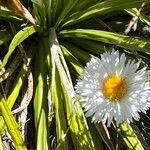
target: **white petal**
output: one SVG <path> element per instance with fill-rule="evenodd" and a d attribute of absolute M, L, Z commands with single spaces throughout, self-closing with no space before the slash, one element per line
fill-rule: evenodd
<path fill-rule="evenodd" d="M 112 52 L 107 52 L 101 55 L 101 59 L 97 58 L 92 58 L 85 69 L 83 74 L 77 82 L 77 84 L 75 87 L 77 93 L 82 96 L 81 103 L 84 108 L 87 117 L 90 116 L 92 117 L 92 121 L 97 122 L 101 121 L 105 123 L 109 126 L 113 120 L 117 120 L 116 121 L 117 126 L 118 124 L 124 121 L 132 122 L 134 118 L 135 120 L 139 120 L 140 117 L 139 112 L 146 112 L 150 107 L 150 71 L 145 67 L 139 70 L 140 62 L 136 62 L 131 60 L 126 61 L 125 53 L 119 56 L 119 51 L 115 51 L 113 48 Z M 119 75 L 125 78 L 125 80 L 127 87 L 127 92 L 125 96 L 121 100 L 116 102 L 112 102 L 105 98 L 102 92 L 101 88 L 104 81 L 107 77 L 113 75 Z"/>

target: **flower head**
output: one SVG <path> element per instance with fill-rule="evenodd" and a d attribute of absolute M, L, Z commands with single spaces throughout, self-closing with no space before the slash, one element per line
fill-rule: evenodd
<path fill-rule="evenodd" d="M 139 70 L 140 62 L 137 62 L 129 60 L 127 62 L 124 52 L 120 57 L 118 51 L 113 50 L 112 52 L 107 52 L 101 55 L 101 59 L 97 58 L 92 58 L 85 69 L 84 73 L 78 81 L 76 87 L 76 91 L 81 97 L 81 103 L 84 108 L 86 112 L 86 116 L 92 116 L 92 121 L 97 122 L 101 121 L 105 123 L 107 120 L 107 125 L 109 126 L 114 118 L 115 122 L 116 120 L 117 125 L 124 121 L 132 122 L 134 118 L 135 120 L 139 120 L 140 117 L 138 112 L 142 112 L 146 113 L 150 106 L 150 102 L 149 98 L 150 94 L 150 71 L 145 67 Z"/>

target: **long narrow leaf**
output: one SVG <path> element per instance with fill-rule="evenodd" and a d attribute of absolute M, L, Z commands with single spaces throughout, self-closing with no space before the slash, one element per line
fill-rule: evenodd
<path fill-rule="evenodd" d="M 79 11 L 85 10 L 86 9 L 101 1 L 103 0 L 91 0 L 93 1 L 89 0 L 84 1 L 86 0 L 80 0 L 80 2 L 76 5 L 75 6 L 72 10 L 71 9 L 70 15 Z"/>
<path fill-rule="evenodd" d="M 16 101 L 17 98 L 19 94 L 21 89 L 26 77 L 28 70 L 26 65 L 22 65 L 22 66 L 13 84 L 12 89 L 10 93 L 7 98 L 7 103 L 9 108 L 12 109 L 13 106 Z M 29 65 L 34 55 L 35 51 L 35 45 L 33 44 L 28 54 L 28 57 Z M 0 115 L 0 133 L 2 133 L 5 127 L 4 121 L 2 117 Z"/>
<path fill-rule="evenodd" d="M 148 0 L 147 1 L 145 0 L 126 0 L 125 4 L 124 2 L 123 4 L 122 0 L 110 0 L 108 1 L 100 2 L 93 6 L 88 8 L 87 10 L 80 11 L 76 13 L 69 18 L 64 22 L 63 26 L 66 26 L 78 23 L 79 22 L 90 18 L 95 16 L 104 14 L 118 10 L 129 8 L 133 8 L 139 6 L 143 2 L 148 2 Z"/>
<path fill-rule="evenodd" d="M 56 33 L 54 28 L 51 28 L 50 31 L 50 46 L 51 56 L 53 56 L 53 58 L 57 67 L 58 71 L 60 75 L 60 77 L 65 87 L 68 91 L 70 93 L 71 97 L 73 97 L 75 93 L 73 89 L 73 87 L 70 75 L 68 68 L 64 59 L 64 56 L 63 55 L 57 39 Z"/>
<path fill-rule="evenodd" d="M 2 139 L 1 138 L 1 134 L 0 137 L 0 149 L 2 150 L 3 148 Z"/>
<path fill-rule="evenodd" d="M 136 135 L 134 131 L 130 125 L 131 124 L 129 124 L 125 122 L 121 124 L 118 129 L 117 129 L 119 133 L 122 137 L 127 145 L 129 149 L 140 150 L 144 150 L 144 149 L 141 143 Z"/>
<path fill-rule="evenodd" d="M 15 81 L 11 92 L 7 99 L 7 103 L 10 109 L 12 108 L 18 96 L 22 86 L 25 79 L 25 78 L 27 71 L 24 67 L 22 67 L 18 74 L 18 75 Z M 4 129 L 5 126 L 4 121 L 2 117 L 0 117 L 0 125 L 1 123 L 0 128 L 0 133 L 2 133 Z"/>
<path fill-rule="evenodd" d="M 38 150 L 45 149 L 43 150 L 48 150 L 49 145 L 48 136 L 48 116 L 47 118 L 48 112 L 48 103 L 47 98 L 48 94 L 47 79 L 47 74 L 46 59 L 45 50 L 43 50 L 43 44 L 42 40 L 44 39 L 41 39 L 41 41 L 38 45 L 38 47 L 36 57 L 35 75 L 35 87 L 34 104 L 34 116 L 35 120 L 36 136 L 36 149 Z M 42 53 L 40 52 L 43 51 Z"/>
<path fill-rule="evenodd" d="M 62 11 L 59 17 L 56 22 L 55 27 L 56 29 L 62 21 L 63 21 L 66 16 L 71 10 L 76 4 L 77 6 L 77 4 L 79 0 L 67 0 L 67 2 L 66 2 Z"/>
<path fill-rule="evenodd" d="M 51 72 L 50 76 L 52 76 L 51 81 L 50 90 L 51 88 L 52 101 L 54 109 L 55 115 L 56 124 L 57 142 L 57 149 L 69 149 L 68 138 L 67 133 L 68 135 L 66 120 L 62 99 L 62 94 L 60 86 L 60 80 L 59 75 L 55 62 L 55 57 L 52 57 L 51 60 L 52 71 L 48 71 Z M 54 43 L 53 43 L 56 39 L 55 35 L 57 35 L 52 31 L 51 31 L 52 32 L 51 34 L 53 38 L 50 39 L 51 52 L 51 56 L 53 53 Z M 51 67 L 47 68 L 50 70 L 51 70 Z"/>
<path fill-rule="evenodd" d="M 8 106 L 5 100 L 0 93 L 0 110 L 2 114 L 3 118 L 5 121 L 5 123 L 8 129 L 9 133 L 11 136 L 15 144 L 16 150 L 26 150 L 25 144 L 23 140 L 23 138 L 20 131 L 19 132 L 19 127 L 14 117 L 11 112 L 11 111 Z"/>
<path fill-rule="evenodd" d="M 107 50 L 111 48 L 111 45 L 97 41 L 87 39 L 79 38 L 72 38 L 74 39 L 69 39 L 69 41 L 80 47 L 85 50 L 89 52 L 90 53 L 94 54 L 98 54 L 98 55 L 105 52 Z"/>
<path fill-rule="evenodd" d="M 3 6 L 0 6 L 0 18 L 6 20 L 11 20 L 18 21 L 22 21 L 22 19 L 18 16 L 20 15 L 17 15 L 14 11 L 10 10 Z"/>
<path fill-rule="evenodd" d="M 95 150 L 95 146 L 91 135 L 90 132 L 89 127 L 88 129 L 87 123 L 84 116 L 83 112 L 78 100 L 76 102 L 75 100 L 74 106 L 71 105 L 71 101 L 70 97 L 65 89 L 63 88 L 64 95 L 65 101 L 64 100 L 67 116 L 68 124 L 70 129 L 70 133 L 72 137 L 74 145 L 76 150 L 85 150 L 89 149 L 91 150 Z M 99 149 L 103 150 L 103 146 L 101 142 L 100 140 L 99 144 Z M 100 138 L 98 139 L 101 140 Z M 74 108 L 74 112 L 73 110 Z"/>
<path fill-rule="evenodd" d="M 142 38 L 137 37 L 133 37 L 119 34 L 111 32 L 97 30 L 79 29 L 75 29 L 73 30 L 65 30 L 61 32 L 60 31 L 60 36 L 63 37 L 74 37 L 78 38 L 91 39 L 96 41 L 100 41 L 106 43 L 117 45 L 117 46 L 132 50 L 138 50 L 144 52 L 149 52 L 150 50 L 150 40 Z"/>
<path fill-rule="evenodd" d="M 13 0 L 9 0 L 9 2 L 5 1 L 2 1 L 0 4 L 5 6 L 6 7 L 7 7 L 12 10 L 13 10 L 18 14 L 25 18 L 33 24 L 35 25 L 35 21 L 31 14 L 30 13 L 24 6 L 20 1 L 16 0 L 15 1 Z"/>
<path fill-rule="evenodd" d="M 78 101 L 73 105 L 73 101 L 72 99 L 75 93 L 74 89 L 73 89 L 71 81 L 69 79 L 65 70 L 68 70 L 64 68 L 65 64 L 62 64 L 61 60 L 60 62 L 60 57 L 59 55 L 61 50 L 55 33 L 53 29 L 50 30 L 51 39 L 50 44 L 51 42 L 51 54 L 53 59 L 53 63 L 55 63 L 59 73 L 60 78 L 63 88 L 64 97 L 65 109 L 66 107 L 68 125 L 70 129 L 71 134 L 73 139 L 74 146 L 75 146 L 77 150 L 86 149 L 94 149 L 94 146 L 93 141 L 87 126 L 86 120 L 85 120 L 83 112 L 80 105 Z M 76 109 L 76 114 L 73 113 L 73 108 Z"/>
<path fill-rule="evenodd" d="M 55 24 L 57 19 L 58 19 L 63 9 L 63 2 L 65 1 L 61 0 L 54 0 L 56 1 L 53 0 L 52 3 L 52 11 L 51 9 L 52 13 L 52 16 L 53 24 Z"/>
<path fill-rule="evenodd" d="M 31 35 L 37 31 L 37 30 L 38 29 L 33 26 L 29 26 L 31 27 L 26 27 L 17 33 L 14 37 L 10 45 L 7 53 L 4 58 L 2 62 L 2 66 L 1 64 L 0 68 L 1 69 L 6 65 L 9 58 L 17 46 L 23 41 Z"/>
<path fill-rule="evenodd" d="M 51 6 L 52 0 L 31 0 L 33 3 L 33 9 L 34 15 L 35 15 L 37 19 L 37 23 L 43 28 L 46 29 L 47 27 L 47 23 L 51 23 L 51 16 L 52 10 Z"/>
<path fill-rule="evenodd" d="M 74 54 L 70 53 L 68 49 L 62 45 L 61 44 L 61 48 L 63 52 L 63 53 L 65 56 L 66 61 L 72 66 L 68 69 L 74 72 L 74 74 L 78 76 L 81 75 L 82 71 L 83 73 L 83 65 L 79 63 L 78 59 L 74 56 L 72 55 Z"/>
<path fill-rule="evenodd" d="M 51 86 L 51 90 L 53 105 L 55 114 L 56 124 L 57 141 L 57 148 L 60 149 L 68 150 L 69 149 L 68 145 L 69 147 L 67 135 L 68 133 L 67 128 L 65 115 L 62 99 L 62 95 L 60 85 L 61 87 L 60 82 L 60 80 L 59 75 L 57 69 L 56 72 L 53 68 L 53 71 L 56 73 L 52 73 L 52 79 L 53 77 L 52 81 L 53 81 Z M 54 63 L 53 65 L 55 65 Z"/>
<path fill-rule="evenodd" d="M 66 42 L 62 42 L 63 46 L 64 46 L 76 57 L 81 61 L 79 62 L 84 62 L 85 63 L 89 61 L 92 56 L 88 53 L 82 50 L 78 47 L 70 43 Z"/>

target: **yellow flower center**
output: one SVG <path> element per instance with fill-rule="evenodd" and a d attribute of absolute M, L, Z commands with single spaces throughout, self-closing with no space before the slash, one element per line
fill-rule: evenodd
<path fill-rule="evenodd" d="M 122 76 L 112 75 L 114 76 L 109 76 L 109 77 L 105 79 L 102 87 L 102 91 L 105 97 L 110 101 L 120 101 L 122 97 L 126 94 L 127 90 L 127 86 L 125 81 L 124 78 L 120 77 Z"/>

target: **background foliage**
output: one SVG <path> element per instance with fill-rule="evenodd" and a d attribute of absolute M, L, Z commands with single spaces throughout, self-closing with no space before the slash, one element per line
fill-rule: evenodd
<path fill-rule="evenodd" d="M 128 149 L 147 150 L 150 146 L 150 111 L 145 114 L 141 114 L 141 120 L 132 124 L 123 123 L 117 128 L 113 123 L 110 128 L 101 123 L 93 124 L 90 118 L 85 118 L 84 113 L 80 105 L 78 95 L 75 94 L 74 87 L 77 78 L 81 75 L 86 63 L 93 57 L 99 57 L 101 53 L 108 51 L 114 48 L 122 52 L 126 53 L 128 59 L 142 59 L 142 65 L 149 68 L 150 60 L 150 42 L 149 38 L 150 34 L 150 1 L 146 0 L 127 0 L 124 2 L 121 0 L 45 0 L 20 1 L 16 0 L 0 0 L 0 80 L 1 84 L 0 97 L 0 149 L 33 149 L 41 150 L 60 149 L 64 150 L 71 149 L 84 150 L 115 149 L 119 150 Z"/>

